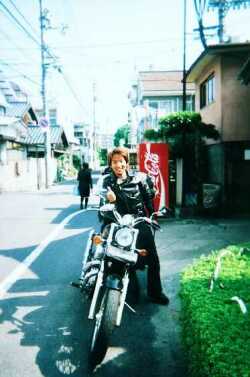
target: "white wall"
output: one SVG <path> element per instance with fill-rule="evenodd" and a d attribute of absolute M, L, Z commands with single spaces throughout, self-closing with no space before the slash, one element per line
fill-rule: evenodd
<path fill-rule="evenodd" d="M 37 159 L 35 158 L 30 158 L 26 160 L 13 161 L 9 161 L 8 164 L 0 165 L 0 192 L 7 191 L 34 191 L 39 189 L 45 187 L 45 163 L 44 158 Z M 51 159 L 50 180 L 52 182 L 56 180 L 57 164 L 56 159 Z"/>

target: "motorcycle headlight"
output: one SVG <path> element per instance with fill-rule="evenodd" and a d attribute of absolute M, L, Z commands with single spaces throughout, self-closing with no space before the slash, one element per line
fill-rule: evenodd
<path fill-rule="evenodd" d="M 115 239 L 118 244 L 123 247 L 127 247 L 131 245 L 133 241 L 133 234 L 129 228 L 122 228 L 117 231 L 115 235 Z"/>

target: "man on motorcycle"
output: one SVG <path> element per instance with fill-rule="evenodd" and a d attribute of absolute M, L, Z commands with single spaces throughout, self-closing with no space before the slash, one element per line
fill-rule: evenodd
<path fill-rule="evenodd" d="M 108 160 L 111 172 L 103 176 L 99 186 L 108 191 L 106 195 L 108 202 L 115 204 L 118 212 L 122 215 L 131 214 L 138 216 L 150 216 L 154 211 L 153 204 L 154 190 L 148 179 L 148 177 L 145 173 L 139 172 L 131 174 L 128 170 L 128 149 L 118 147 L 109 153 Z M 149 225 L 145 221 L 137 225 L 139 232 L 137 243 L 137 247 L 146 249 L 148 253 L 146 258 L 148 267 L 147 286 L 147 292 L 150 301 L 158 304 L 165 305 L 169 304 L 169 299 L 162 291 L 162 287 L 160 277 L 160 265 L 153 235 Z"/>

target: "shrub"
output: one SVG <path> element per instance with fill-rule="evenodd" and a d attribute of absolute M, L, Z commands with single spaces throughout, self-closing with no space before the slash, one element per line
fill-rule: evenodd
<path fill-rule="evenodd" d="M 222 259 L 222 265 L 219 277 L 215 282 L 212 292 L 209 291 L 209 285 L 217 262 L 218 252 L 212 252 L 210 256 L 201 258 L 183 272 L 181 280 L 181 289 L 180 293 L 182 304 L 183 339 L 187 352 L 190 374 L 194 377 L 250 377 L 250 313 L 242 314 L 239 305 L 230 299 L 234 296 L 241 297 L 248 307 L 250 300 L 250 253 L 239 254 L 242 245 L 238 246 L 231 246 L 226 249 L 232 251 Z M 250 243 L 243 246 L 250 247 Z"/>

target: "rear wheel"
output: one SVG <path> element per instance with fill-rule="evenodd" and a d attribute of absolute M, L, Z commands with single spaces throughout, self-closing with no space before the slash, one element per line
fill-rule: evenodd
<path fill-rule="evenodd" d="M 93 333 L 91 345 L 90 350 L 90 365 L 92 369 L 101 362 L 105 356 L 107 349 L 109 345 L 110 338 L 115 327 L 118 307 L 119 305 L 121 292 L 117 290 L 109 290 L 111 289 L 105 291 L 98 313 L 96 315 L 95 325 Z"/>

